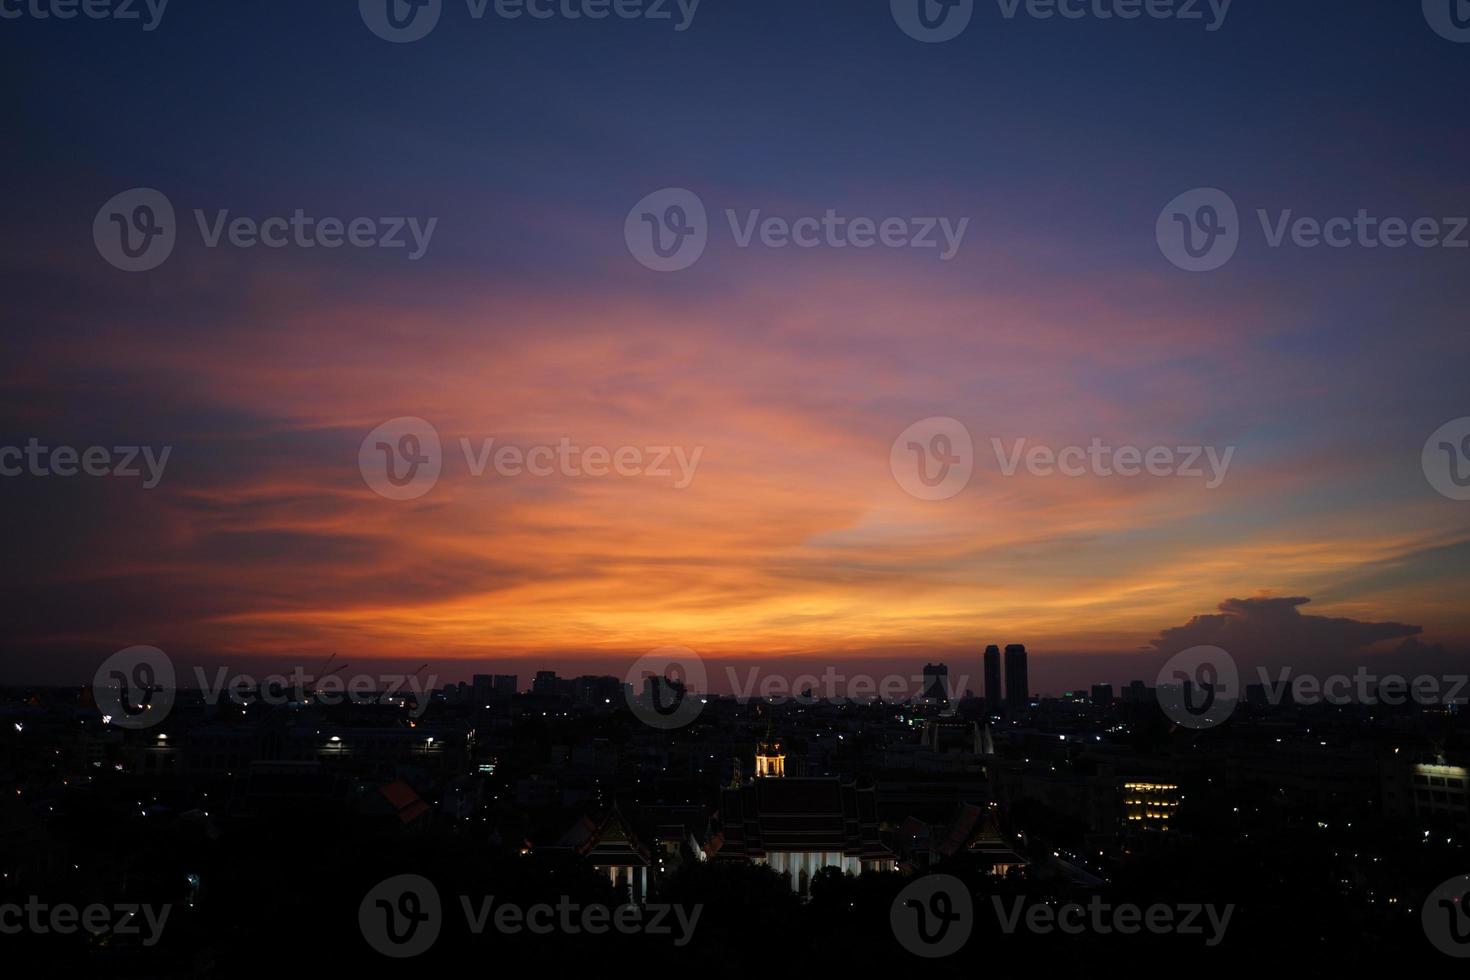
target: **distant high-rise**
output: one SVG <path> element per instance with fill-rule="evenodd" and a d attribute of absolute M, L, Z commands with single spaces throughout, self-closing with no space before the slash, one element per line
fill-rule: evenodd
<path fill-rule="evenodd" d="M 949 699 L 948 692 L 948 675 L 947 666 L 942 663 L 925 665 L 923 673 L 923 697 L 926 701 L 942 704 L 947 704 Z"/>
<path fill-rule="evenodd" d="M 1113 688 L 1111 684 L 1093 684 L 1091 690 L 1091 700 L 1093 704 L 1105 707 L 1109 706 L 1113 703 L 1114 693 Z"/>
<path fill-rule="evenodd" d="M 1146 687 L 1142 680 L 1132 680 L 1122 693 L 1122 700 L 1126 703 L 1143 703 L 1152 699 L 1152 690 Z"/>
<path fill-rule="evenodd" d="M 1013 708 L 1025 708 L 1029 703 L 1029 684 L 1026 653 L 1024 644 L 1011 644 L 1006 646 L 1004 655 L 1005 665 L 1005 692 L 1007 705 Z"/>
<path fill-rule="evenodd" d="M 991 644 L 986 647 L 984 654 L 984 695 L 988 711 L 998 711 L 1003 703 L 1001 653 L 999 645 Z"/>
<path fill-rule="evenodd" d="M 518 692 L 518 675 L 493 675 L 493 692 L 498 696 L 511 696 Z"/>

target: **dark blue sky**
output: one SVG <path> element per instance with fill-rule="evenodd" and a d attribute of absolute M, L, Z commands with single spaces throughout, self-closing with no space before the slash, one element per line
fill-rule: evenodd
<path fill-rule="evenodd" d="M 0 19 L 7 216 L 0 275 L 5 301 L 0 447 L 28 440 L 174 445 L 173 477 L 142 502 L 119 486 L 0 479 L 10 540 L 20 542 L 13 649 L 108 649 L 154 641 L 210 651 L 360 643 L 378 652 L 420 642 L 423 621 L 473 623 L 434 640 L 455 655 L 560 648 L 525 624 L 570 614 L 580 650 L 725 643 L 733 624 L 688 611 L 726 605 L 757 648 L 811 652 L 968 643 L 963 610 L 1000 617 L 1032 645 L 1073 652 L 1132 649 L 1227 598 L 1261 593 L 1328 597 L 1338 617 L 1423 625 L 1428 640 L 1470 641 L 1464 605 L 1466 506 L 1433 493 L 1419 465 L 1426 436 L 1467 407 L 1469 249 L 1270 248 L 1255 215 L 1451 217 L 1470 213 L 1470 48 L 1437 35 L 1417 2 L 1235 0 L 1217 32 L 1198 21 L 1005 18 L 997 0 L 977 1 L 969 29 L 948 43 L 920 44 L 898 28 L 887 0 L 703 0 L 686 32 L 668 22 L 475 19 L 455 0 L 423 41 L 391 45 L 368 30 L 354 0 L 171 1 L 156 31 L 120 21 Z M 385 519 L 353 467 L 362 433 L 396 416 L 431 416 L 453 434 L 566 434 L 707 444 L 712 473 L 680 500 L 623 501 L 584 484 L 541 498 L 523 484 L 462 511 L 446 500 Z M 1206 499 L 1170 483 L 1137 487 L 985 483 L 947 508 L 911 513 L 889 498 L 888 441 L 930 415 L 962 419 L 976 436 L 1238 445 L 1237 477 Z M 966 217 L 964 247 L 950 263 L 918 250 L 740 249 L 724 226 L 724 210 L 769 214 Z M 205 249 L 193 209 L 237 215 L 435 216 L 437 230 L 422 262 L 382 249 Z M 655 274 L 632 260 L 623 220 L 647 193 L 689 188 L 710 211 L 709 254 L 686 272 Z M 114 194 L 156 187 L 179 212 L 178 253 L 154 272 L 120 273 L 98 255 L 92 220 Z M 1239 208 L 1241 245 L 1228 266 L 1187 273 L 1166 262 L 1154 225 L 1168 201 L 1193 188 L 1222 188 Z M 577 549 L 584 604 L 505 586 L 575 579 L 557 556 L 489 532 L 512 512 L 558 545 L 570 528 L 617 528 Z M 658 597 L 604 593 L 604 583 L 645 578 L 664 587 Z M 414 537 L 438 542 L 406 570 L 391 560 Z M 637 550 L 648 539 L 667 543 L 668 581 Z M 730 513 L 749 505 L 748 538 L 727 539 Z M 618 616 L 640 608 L 656 626 L 643 635 Z M 400 593 L 355 577 L 390 568 Z M 467 536 L 444 554 L 446 526 Z"/>

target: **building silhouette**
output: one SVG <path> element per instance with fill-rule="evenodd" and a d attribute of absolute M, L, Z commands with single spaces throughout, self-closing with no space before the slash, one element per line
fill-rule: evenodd
<path fill-rule="evenodd" d="M 1024 644 L 1011 644 L 1006 646 L 1004 655 L 1005 665 L 1005 692 L 1007 705 L 1012 708 L 1025 708 L 1029 702 L 1029 685 L 1026 650 Z"/>
<path fill-rule="evenodd" d="M 984 654 L 984 696 L 987 709 L 992 712 L 998 711 L 1003 705 L 1001 654 L 999 645 L 991 644 L 986 647 Z"/>
<path fill-rule="evenodd" d="M 947 704 L 949 700 L 947 666 L 943 663 L 936 664 L 926 664 L 923 671 L 923 699 L 927 702 L 939 704 Z"/>

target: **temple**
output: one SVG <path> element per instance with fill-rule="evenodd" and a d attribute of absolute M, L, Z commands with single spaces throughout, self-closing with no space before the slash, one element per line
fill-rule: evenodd
<path fill-rule="evenodd" d="M 768 735 L 756 748 L 756 776 L 722 790 L 720 814 L 721 830 L 713 857 L 720 860 L 740 860 L 764 864 L 789 877 L 793 891 L 807 896 L 812 878 L 823 868 L 834 867 L 852 875 L 871 870 L 894 870 L 896 857 L 880 842 L 875 789 L 836 777 L 787 777 L 781 743 Z"/>
<path fill-rule="evenodd" d="M 585 817 L 564 834 L 556 847 L 568 848 L 587 858 L 594 867 L 620 889 L 627 900 L 638 905 L 646 901 L 649 891 L 650 853 L 631 830 L 616 805 L 599 823 Z"/>

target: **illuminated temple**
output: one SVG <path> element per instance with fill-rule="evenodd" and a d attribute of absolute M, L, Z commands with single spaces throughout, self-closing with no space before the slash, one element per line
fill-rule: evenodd
<path fill-rule="evenodd" d="M 722 790 L 720 816 L 721 830 L 712 856 L 718 860 L 739 860 L 766 864 L 778 872 L 789 875 L 793 890 L 805 896 L 815 873 L 830 866 L 855 875 L 868 870 L 894 870 L 896 857 L 880 842 L 875 789 L 836 777 L 787 777 L 781 743 L 769 738 L 761 742 L 756 753 L 756 776 Z"/>

